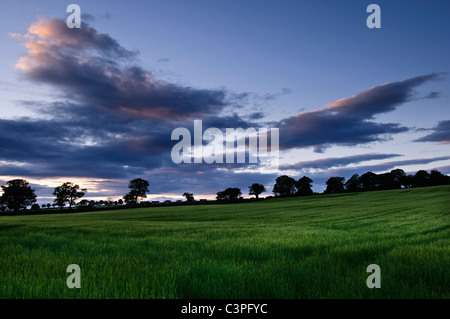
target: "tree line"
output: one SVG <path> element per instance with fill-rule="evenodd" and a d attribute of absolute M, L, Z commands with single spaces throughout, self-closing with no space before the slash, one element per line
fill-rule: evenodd
<path fill-rule="evenodd" d="M 329 178 L 326 182 L 327 187 L 323 193 L 328 194 L 382 190 L 445 185 L 450 184 L 450 176 L 445 175 L 437 170 L 431 170 L 429 174 L 426 170 L 418 170 L 414 175 L 405 173 L 402 169 L 395 169 L 389 172 L 380 174 L 368 172 L 361 175 L 355 174 L 347 180 L 343 177 L 335 176 Z M 88 190 L 70 182 L 65 183 L 55 188 L 53 192 L 55 198 L 53 204 L 43 204 L 42 208 L 58 207 L 62 210 L 67 204 L 70 210 L 73 206 L 82 207 L 90 207 L 116 205 L 121 205 L 125 204 L 130 207 L 137 206 L 138 202 L 146 197 L 150 184 L 146 179 L 137 178 L 130 181 L 128 187 L 130 191 L 117 201 L 108 200 L 96 202 L 84 199 L 77 203 L 80 198 L 84 197 Z M 16 179 L 7 181 L 7 185 L 1 186 L 3 193 L 0 198 L 0 210 L 10 210 L 16 213 L 30 206 L 32 210 L 40 209 L 39 204 L 35 204 L 37 196 L 27 181 L 22 179 Z M 276 178 L 272 191 L 275 196 L 285 197 L 290 196 L 307 196 L 315 194 L 312 189 L 313 180 L 305 175 L 297 180 L 284 174 Z M 221 202 L 237 200 L 241 198 L 242 192 L 240 188 L 231 187 L 217 193 L 216 200 Z M 253 183 L 249 188 L 248 195 L 254 195 L 257 200 L 266 190 L 263 184 Z M 194 194 L 186 192 L 182 196 L 186 198 L 187 203 L 195 203 Z"/>
<path fill-rule="evenodd" d="M 335 176 L 329 178 L 326 182 L 327 186 L 323 194 L 332 194 L 348 192 L 356 192 L 382 190 L 431 186 L 446 185 L 450 184 L 450 176 L 445 175 L 437 170 L 433 170 L 429 173 L 424 170 L 417 171 L 414 175 L 405 173 L 402 169 L 395 169 L 386 173 L 378 174 L 371 172 L 367 172 L 361 175 L 355 174 L 347 180 L 343 177 Z M 306 196 L 315 194 L 312 189 L 313 180 L 309 176 L 304 176 L 297 180 L 287 175 L 283 175 L 276 178 L 272 191 L 275 196 L 287 197 L 288 196 Z M 217 193 L 216 199 L 220 201 L 227 200 L 236 200 L 241 194 L 240 188 L 228 188 L 225 190 Z M 249 189 L 249 195 L 255 195 L 256 199 L 262 193 L 266 191 L 262 184 L 253 184 Z"/>
<path fill-rule="evenodd" d="M 331 194 L 349 192 L 355 192 L 396 189 L 444 185 L 450 184 L 450 176 L 445 175 L 437 170 L 433 170 L 429 173 L 424 170 L 417 171 L 414 175 L 405 173 L 402 169 L 395 169 L 389 172 L 380 174 L 371 172 L 367 172 L 361 175 L 355 174 L 347 180 L 343 177 L 335 176 L 329 178 L 326 182 L 326 188 L 323 194 Z M 277 178 L 273 190 L 274 194 L 280 196 L 299 196 L 312 195 L 312 181 L 309 177 L 304 176 L 298 180 L 288 176 L 284 175 Z"/>
<path fill-rule="evenodd" d="M 84 207 L 94 207 L 98 205 L 127 204 L 131 206 L 135 205 L 139 199 L 146 198 L 146 195 L 149 191 L 149 182 L 141 178 L 131 180 L 128 186 L 130 189 L 129 193 L 123 196 L 124 200 L 120 199 L 115 202 L 111 200 L 95 202 L 95 201 L 82 200 L 77 205 L 76 201 L 85 196 L 88 190 L 70 182 L 63 183 L 62 185 L 54 188 L 53 194 L 55 197 L 53 204 L 43 204 L 42 208 L 58 207 L 62 210 L 67 204 L 70 210 L 73 206 Z M 1 186 L 3 193 L 0 198 L 0 211 L 10 210 L 16 213 L 30 206 L 32 210 L 41 209 L 39 205 L 35 204 L 37 196 L 27 181 L 23 179 L 15 179 L 7 182 L 7 185 Z"/>

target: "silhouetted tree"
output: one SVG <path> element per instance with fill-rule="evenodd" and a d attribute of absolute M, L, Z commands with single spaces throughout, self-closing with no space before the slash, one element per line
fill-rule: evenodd
<path fill-rule="evenodd" d="M 395 169 L 390 171 L 391 175 L 392 175 L 394 188 L 401 188 L 402 184 L 403 186 L 404 178 L 406 177 L 406 173 L 401 169 Z"/>
<path fill-rule="evenodd" d="M 149 191 L 149 183 L 148 181 L 141 178 L 137 178 L 130 181 L 129 186 L 130 192 L 124 196 L 123 197 L 123 198 L 127 204 L 135 205 L 139 199 L 147 198 L 146 197 L 146 195 Z"/>
<path fill-rule="evenodd" d="M 220 191 L 216 193 L 217 197 L 216 195 L 216 200 L 221 201 L 221 200 L 225 200 L 226 198 L 224 192 L 225 191 Z"/>
<path fill-rule="evenodd" d="M 37 211 L 35 210 L 40 210 L 40 208 L 41 208 L 39 204 L 32 204 L 31 209 L 32 210 Z"/>
<path fill-rule="evenodd" d="M 79 204 L 80 207 L 87 207 L 89 205 L 89 201 L 85 199 L 84 199 L 80 201 Z"/>
<path fill-rule="evenodd" d="M 378 185 L 378 189 L 383 190 L 387 190 L 391 189 L 400 188 L 400 185 L 397 185 L 396 180 L 395 182 L 394 175 L 390 172 L 386 173 L 378 174 L 377 177 Z"/>
<path fill-rule="evenodd" d="M 114 202 L 113 199 L 114 198 L 108 197 L 105 202 L 106 205 L 108 206 L 112 206 Z"/>
<path fill-rule="evenodd" d="M 238 199 L 238 198 L 242 193 L 240 188 L 227 188 L 224 192 L 227 199 L 232 200 Z"/>
<path fill-rule="evenodd" d="M 296 193 L 297 195 L 302 196 L 306 196 L 311 195 L 313 194 L 312 187 L 313 180 L 310 178 L 306 176 L 304 176 L 298 180 L 295 185 L 297 190 Z"/>
<path fill-rule="evenodd" d="M 414 176 L 414 187 L 422 187 L 429 186 L 430 182 L 430 176 L 427 171 L 423 170 L 418 170 Z"/>
<path fill-rule="evenodd" d="M 185 192 L 182 196 L 185 197 L 187 202 L 193 202 L 195 201 L 194 197 L 192 193 Z"/>
<path fill-rule="evenodd" d="M 441 185 L 445 185 L 450 184 L 450 177 L 443 174 L 437 170 L 433 169 L 435 170 L 431 170 L 429 177 L 429 181 L 430 185 L 434 186 Z"/>
<path fill-rule="evenodd" d="M 75 185 L 71 182 L 67 182 L 55 188 L 53 194 L 57 198 L 53 201 L 62 209 L 65 203 L 69 203 L 69 210 L 72 207 L 76 200 L 84 196 L 88 189 L 80 189 L 80 185 Z"/>
<path fill-rule="evenodd" d="M 258 199 L 260 194 L 267 191 L 266 190 L 264 186 L 264 185 L 256 183 L 255 183 L 250 186 L 249 187 L 249 195 L 256 195 L 254 196 Z"/>
<path fill-rule="evenodd" d="M 362 185 L 360 180 L 360 176 L 358 174 L 354 174 L 351 178 L 346 181 L 344 185 L 347 192 L 358 192 L 362 190 Z"/>
<path fill-rule="evenodd" d="M 225 191 L 227 197 L 231 200 L 238 199 L 238 198 L 242 193 L 240 188 L 227 188 Z"/>
<path fill-rule="evenodd" d="M 344 192 L 344 184 L 345 178 L 343 177 L 331 177 L 326 181 L 327 187 L 324 193 L 329 194 L 340 193 Z"/>
<path fill-rule="evenodd" d="M 7 208 L 12 210 L 16 213 L 21 209 L 25 208 L 30 205 L 36 202 L 36 195 L 34 189 L 31 188 L 26 180 L 20 179 L 15 179 L 7 182 L 7 186 L 1 186 L 3 193 L 0 199 L 0 204 L 4 204 Z"/>
<path fill-rule="evenodd" d="M 284 196 L 288 196 L 293 195 L 297 192 L 297 188 L 296 186 L 297 182 L 292 178 L 288 176 L 284 175 L 277 178 L 276 178 L 274 187 L 273 188 L 273 193 L 277 195 Z"/>
<path fill-rule="evenodd" d="M 238 188 L 227 188 L 227 189 L 221 192 L 218 192 L 216 198 L 218 200 L 234 200 L 238 198 L 241 194 L 241 190 Z"/>
<path fill-rule="evenodd" d="M 378 175 L 372 172 L 367 172 L 360 176 L 360 181 L 362 186 L 362 190 L 365 191 L 369 191 L 376 190 L 378 186 L 377 176 Z"/>
<path fill-rule="evenodd" d="M 414 176 L 410 174 L 406 175 L 402 178 L 402 185 L 406 188 L 410 188 L 414 186 Z"/>
<path fill-rule="evenodd" d="M 119 205 L 123 205 L 124 202 L 123 199 L 119 199 L 118 202 Z"/>

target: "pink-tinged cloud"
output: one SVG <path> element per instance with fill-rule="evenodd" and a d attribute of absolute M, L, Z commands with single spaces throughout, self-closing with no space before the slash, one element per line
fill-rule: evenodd
<path fill-rule="evenodd" d="M 349 146 L 387 140 L 390 135 L 408 131 L 407 127 L 403 127 L 398 123 L 380 123 L 373 121 L 376 115 L 393 111 L 399 106 L 415 98 L 415 88 L 428 81 L 438 79 L 441 74 L 431 73 L 402 81 L 383 84 L 369 89 L 349 97 L 332 102 L 325 108 L 309 112 L 303 112 L 280 121 L 277 125 L 280 129 L 280 148 L 284 149 L 300 147 L 314 147 L 317 152 L 321 152 L 331 145 L 340 145 Z"/>
<path fill-rule="evenodd" d="M 69 29 L 62 19 L 41 19 L 31 25 L 26 35 L 11 34 L 12 37 L 19 39 L 27 49 L 27 54 L 19 59 L 16 65 L 30 80 L 57 88 L 62 95 L 75 103 L 89 107 L 91 112 L 108 113 L 114 116 L 132 119 L 140 119 L 145 118 L 158 120 L 183 121 L 194 118 L 199 118 L 218 113 L 227 105 L 225 92 L 220 90 L 204 90 L 181 86 L 157 79 L 152 73 L 136 65 L 136 52 L 130 51 L 119 45 L 117 41 L 107 34 L 98 33 L 95 29 L 84 23 L 80 29 Z"/>

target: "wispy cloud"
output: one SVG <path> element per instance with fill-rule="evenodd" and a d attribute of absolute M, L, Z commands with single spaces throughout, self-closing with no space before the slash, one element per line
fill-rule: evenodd
<path fill-rule="evenodd" d="M 325 169 L 325 170 L 336 167 L 345 166 L 352 164 L 358 164 L 367 161 L 384 159 L 402 156 L 399 154 L 384 154 L 372 153 L 363 154 L 355 155 L 344 157 L 332 157 L 319 159 L 311 161 L 305 161 L 297 162 L 293 164 L 288 164 L 280 166 L 280 170 L 305 169 Z"/>
<path fill-rule="evenodd" d="M 432 133 L 418 139 L 414 140 L 416 142 L 436 142 L 440 144 L 450 144 L 450 120 L 446 120 L 442 121 L 439 121 L 436 127 L 432 129 Z"/>

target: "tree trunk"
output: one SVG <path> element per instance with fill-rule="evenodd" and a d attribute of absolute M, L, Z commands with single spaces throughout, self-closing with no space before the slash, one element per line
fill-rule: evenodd
<path fill-rule="evenodd" d="M 73 201 L 73 197 L 70 197 L 69 200 L 69 209 L 70 211 L 72 206 L 74 199 Z"/>

